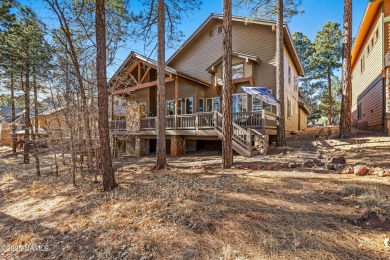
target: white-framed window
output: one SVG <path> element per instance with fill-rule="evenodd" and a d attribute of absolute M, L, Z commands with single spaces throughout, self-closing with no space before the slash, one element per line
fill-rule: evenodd
<path fill-rule="evenodd" d="M 191 98 L 185 98 L 185 114 L 193 114 L 193 97 L 189 97 Z"/>
<path fill-rule="evenodd" d="M 291 69 L 289 65 L 287 66 L 288 70 L 288 81 L 290 85 L 291 83 Z"/>
<path fill-rule="evenodd" d="M 243 78 L 244 76 L 244 63 L 240 63 L 232 65 L 232 77 L 233 81 L 235 79 Z"/>
<path fill-rule="evenodd" d="M 198 112 L 204 112 L 204 98 L 199 98 L 198 101 Z"/>
<path fill-rule="evenodd" d="M 174 115 L 175 113 L 175 102 L 172 100 L 170 100 L 166 102 L 166 115 L 171 116 L 169 115 Z"/>
<path fill-rule="evenodd" d="M 223 28 L 224 27 L 220 26 L 218 28 L 218 34 L 221 34 L 223 32 Z"/>
<path fill-rule="evenodd" d="M 232 97 L 232 111 L 233 113 L 242 112 L 247 112 L 247 94 L 245 93 L 241 93 L 239 94 L 233 94 Z"/>
<path fill-rule="evenodd" d="M 291 101 L 288 97 L 287 104 L 287 117 L 290 118 L 291 118 L 292 114 L 292 110 Z"/>
<path fill-rule="evenodd" d="M 375 43 L 379 38 L 379 28 L 377 28 L 375 32 Z"/>
<path fill-rule="evenodd" d="M 252 111 L 257 111 L 262 110 L 263 106 L 263 104 L 262 100 L 258 98 L 252 97 Z"/>
<path fill-rule="evenodd" d="M 209 37 L 213 37 L 214 33 L 213 29 L 212 31 L 211 29 L 208 34 L 209 34 Z"/>
<path fill-rule="evenodd" d="M 206 112 L 219 111 L 220 111 L 221 108 L 220 103 L 220 97 L 214 97 L 212 98 L 207 98 L 206 101 Z"/>

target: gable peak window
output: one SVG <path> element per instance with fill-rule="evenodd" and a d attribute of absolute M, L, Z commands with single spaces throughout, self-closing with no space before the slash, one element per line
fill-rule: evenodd
<path fill-rule="evenodd" d="M 232 67 L 232 77 L 233 81 L 235 79 L 244 78 L 244 63 L 237 63 L 239 64 L 234 64 Z"/>
<path fill-rule="evenodd" d="M 209 37 L 213 37 L 214 33 L 213 29 L 212 31 L 211 29 L 209 32 Z"/>

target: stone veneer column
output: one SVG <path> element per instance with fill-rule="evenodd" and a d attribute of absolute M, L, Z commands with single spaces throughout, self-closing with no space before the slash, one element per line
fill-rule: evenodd
<path fill-rule="evenodd" d="M 126 111 L 126 131 L 130 132 L 131 133 L 140 133 L 141 131 L 141 118 L 143 118 L 146 114 L 146 106 L 142 104 L 139 104 L 135 102 L 132 102 L 127 104 Z M 136 157 L 140 157 L 144 155 L 145 145 L 145 140 L 140 137 L 141 136 L 137 136 L 135 137 L 134 148 L 134 153 Z M 130 141 L 126 143 L 130 145 L 134 142 Z M 133 149 L 129 148 L 127 149 L 130 151 Z"/>
<path fill-rule="evenodd" d="M 142 157 L 145 153 L 144 154 L 145 146 L 145 140 L 137 136 L 136 138 L 135 136 L 135 157 Z"/>
<path fill-rule="evenodd" d="M 185 138 L 182 136 L 172 136 L 171 139 L 171 155 L 172 157 L 176 157 L 181 156 L 185 154 Z"/>

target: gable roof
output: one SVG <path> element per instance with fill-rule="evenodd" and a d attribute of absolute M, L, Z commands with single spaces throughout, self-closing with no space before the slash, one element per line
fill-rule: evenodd
<path fill-rule="evenodd" d="M 223 20 L 223 15 L 219 14 L 211 14 L 196 30 L 183 44 L 168 60 L 166 64 L 170 64 L 176 57 L 180 53 L 195 39 L 200 35 L 201 35 L 203 31 L 207 29 L 208 25 L 213 22 L 219 20 Z M 291 34 L 286 23 L 284 23 L 284 41 L 287 48 L 290 54 L 298 72 L 299 76 L 304 76 L 304 71 L 296 50 L 292 40 Z M 271 20 L 259 19 L 237 16 L 233 16 L 232 19 L 233 22 L 241 22 L 247 24 L 255 24 L 269 26 L 275 26 L 276 22 Z"/>
<path fill-rule="evenodd" d="M 2 106 L 4 107 L 0 107 L 0 115 L 11 115 L 12 113 L 12 108 L 7 106 Z M 15 108 L 15 114 L 17 114 L 21 112 L 22 110 L 23 112 L 23 108 Z"/>
<path fill-rule="evenodd" d="M 375 18 L 377 12 L 381 5 L 383 1 L 384 0 L 377 0 L 374 2 L 368 2 L 364 15 L 354 42 L 351 54 L 351 67 L 353 68 L 357 60 L 357 57 L 366 37 L 366 36 L 370 29 L 370 27 L 372 23 Z"/>
<path fill-rule="evenodd" d="M 261 63 L 261 59 L 257 56 L 249 55 L 242 53 L 232 51 L 232 56 L 241 58 L 248 59 L 252 61 L 256 62 L 260 64 Z M 213 67 L 221 63 L 223 58 L 223 56 L 222 56 L 219 58 L 209 66 L 206 70 L 207 72 L 208 70 L 209 74 L 212 68 Z"/>
<path fill-rule="evenodd" d="M 135 59 L 138 59 L 142 61 L 149 66 L 155 69 L 157 69 L 158 63 L 157 65 L 157 61 L 154 60 L 140 54 L 133 51 L 128 55 L 126 59 L 115 73 L 110 79 L 108 83 L 108 86 L 113 83 L 114 80 L 122 71 L 126 70 Z M 206 82 L 205 82 L 200 79 L 186 73 L 184 73 L 166 65 L 165 68 L 166 73 L 167 73 L 179 76 L 195 82 L 202 85 L 209 87 L 211 85 Z"/>

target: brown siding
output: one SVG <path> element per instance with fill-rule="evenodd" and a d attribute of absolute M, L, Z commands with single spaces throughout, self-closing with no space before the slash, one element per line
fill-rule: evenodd
<path fill-rule="evenodd" d="M 306 113 L 303 109 L 299 108 L 299 125 L 300 131 L 305 131 L 307 128 L 308 115 Z"/>
<path fill-rule="evenodd" d="M 384 14 L 385 18 L 386 16 L 390 16 L 390 0 L 384 0 Z"/>
<path fill-rule="evenodd" d="M 292 60 L 289 54 L 285 48 L 284 55 L 284 78 L 285 100 L 284 104 L 285 110 L 285 128 L 287 135 L 292 131 L 298 131 L 298 117 L 299 119 L 298 110 L 298 88 L 294 88 L 294 81 L 293 79 L 297 77 L 297 72 L 293 66 Z M 291 110 L 292 114 L 289 118 L 287 108 L 288 100 L 292 101 L 291 102 Z M 291 78 L 290 82 L 288 76 L 289 74 L 289 69 L 292 69 Z"/>
<path fill-rule="evenodd" d="M 357 111 L 354 111 L 354 117 L 356 118 L 354 124 L 359 128 L 370 130 L 382 130 L 382 117 L 383 113 L 382 109 L 383 93 L 382 88 L 383 80 L 378 81 L 373 87 L 358 100 L 358 103 L 361 107 L 361 114 L 362 114 L 360 119 L 358 119 L 358 115 Z"/>
<path fill-rule="evenodd" d="M 276 75 L 275 68 L 275 35 L 272 31 L 272 26 L 249 24 L 246 25 L 240 22 L 233 22 L 233 51 L 247 54 L 257 56 L 262 60 L 261 64 L 254 66 L 255 81 L 255 85 L 266 87 L 270 89 L 275 89 L 275 79 Z M 200 35 L 185 47 L 185 49 L 172 60 L 169 65 L 181 71 L 185 72 L 208 82 L 211 82 L 211 76 L 205 69 L 222 56 L 222 34 L 218 34 L 217 28 L 222 25 L 222 21 L 218 20 L 211 24 L 202 35 Z M 214 30 L 214 36 L 209 37 L 208 33 L 210 29 Z"/>
<path fill-rule="evenodd" d="M 382 66 L 383 55 L 382 30 L 381 8 L 379 8 L 378 12 L 375 19 L 371 26 L 366 38 L 359 53 L 357 57 L 357 61 L 352 71 L 352 120 L 355 121 L 357 120 L 357 106 L 358 96 L 362 94 L 365 89 L 381 74 Z M 374 35 L 377 27 L 379 31 L 379 39 L 375 41 L 374 46 L 370 48 L 370 54 L 367 50 L 368 44 L 371 44 L 371 40 Z M 361 62 L 363 55 L 365 62 L 365 68 L 363 72 L 361 70 Z"/>
<path fill-rule="evenodd" d="M 386 22 L 385 24 L 384 22 L 384 32 L 383 37 L 384 35 L 384 54 L 386 54 L 390 49 L 390 22 Z M 390 15 L 390 0 L 384 0 L 384 17 L 389 17 Z"/>

